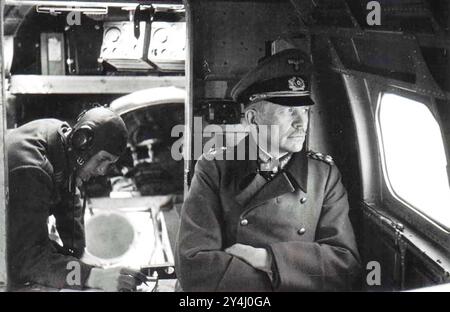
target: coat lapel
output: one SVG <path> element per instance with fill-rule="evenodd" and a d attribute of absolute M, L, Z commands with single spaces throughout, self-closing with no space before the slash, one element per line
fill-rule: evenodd
<path fill-rule="evenodd" d="M 252 197 L 248 204 L 248 209 L 259 205 L 271 199 L 279 196 L 286 193 L 295 191 L 295 187 L 290 181 L 288 177 L 285 172 L 280 172 L 274 179 L 269 182 L 265 183 L 261 189 L 256 194 L 254 197 Z"/>
<path fill-rule="evenodd" d="M 237 195 L 235 197 L 236 201 L 243 207 L 248 201 L 266 182 L 264 178 L 257 174 L 257 160 L 249 160 L 249 154 L 246 154 L 245 160 L 235 160 L 234 162 L 235 164 L 234 171 L 236 178 L 236 187 L 238 191 Z M 239 151 L 245 151 L 250 154 L 250 143 L 251 138 L 248 136 L 240 142 L 236 147 L 235 159 L 238 159 Z"/>
<path fill-rule="evenodd" d="M 245 206 L 252 197 L 259 192 L 260 189 L 267 183 L 266 179 L 259 174 L 254 174 L 256 175 L 250 175 L 250 177 L 254 177 L 253 178 L 246 188 L 244 188 L 235 198 L 236 200 L 241 206 Z"/>
<path fill-rule="evenodd" d="M 300 151 L 302 152 L 294 153 L 291 159 L 284 169 L 287 175 L 294 184 L 295 187 L 302 189 L 303 192 L 307 193 L 308 171 L 308 160 L 307 155 L 305 150 Z"/>

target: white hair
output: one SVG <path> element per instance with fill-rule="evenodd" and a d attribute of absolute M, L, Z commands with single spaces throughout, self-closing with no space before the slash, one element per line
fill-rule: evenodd
<path fill-rule="evenodd" d="M 269 102 L 262 100 L 264 101 L 259 101 L 252 103 L 246 107 L 244 109 L 244 116 L 243 121 L 244 125 L 248 125 L 248 123 L 245 117 L 246 112 L 250 110 L 252 110 L 256 112 L 256 118 L 261 119 L 263 114 L 265 114 L 266 113 Z"/>

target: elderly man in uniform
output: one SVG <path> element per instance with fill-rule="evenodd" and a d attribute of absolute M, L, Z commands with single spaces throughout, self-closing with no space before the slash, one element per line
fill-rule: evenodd
<path fill-rule="evenodd" d="M 55 119 L 43 119 L 30 122 L 9 132 L 6 138 L 9 174 L 8 241 L 8 262 L 10 279 L 18 289 L 25 283 L 32 283 L 57 288 L 96 288 L 110 291 L 135 289 L 144 276 L 138 272 L 125 268 L 101 269 L 82 263 L 79 259 L 83 254 L 85 246 L 84 221 L 84 207 L 81 203 L 78 188 L 93 176 L 104 175 L 110 164 L 114 163 L 125 150 L 127 139 L 127 129 L 122 119 L 110 110 L 103 107 L 98 107 L 81 114 L 72 130 L 66 122 Z M 50 215 L 55 216 L 57 229 L 63 243 L 62 247 L 49 239 L 47 220 Z"/>
<path fill-rule="evenodd" d="M 305 139 L 309 121 L 309 107 L 314 104 L 310 96 L 310 80 L 312 65 L 305 54 L 298 50 L 291 49 L 280 52 L 266 59 L 241 79 L 231 92 L 234 100 L 245 105 L 245 120 L 250 128 L 250 135 L 233 149 L 225 149 L 202 156 L 197 162 L 190 190 L 181 212 L 181 225 L 179 231 L 176 262 L 181 287 L 187 291 L 320 291 L 349 290 L 359 272 L 359 256 L 352 227 L 348 215 L 349 208 L 346 191 L 342 184 L 340 174 L 331 157 L 305 150 Z M 246 154 L 245 161 L 236 158 L 243 150 L 250 151 L 252 142 L 256 142 L 257 157 L 253 160 Z M 277 125 L 277 134 L 267 131 L 267 144 L 261 144 L 261 127 Z M 276 146 L 272 150 L 266 146 Z"/>

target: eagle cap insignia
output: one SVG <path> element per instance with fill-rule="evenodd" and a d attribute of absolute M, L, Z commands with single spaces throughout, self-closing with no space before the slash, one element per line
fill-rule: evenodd
<path fill-rule="evenodd" d="M 304 91 L 306 87 L 305 81 L 302 78 L 295 76 L 288 80 L 288 87 L 293 91 Z"/>

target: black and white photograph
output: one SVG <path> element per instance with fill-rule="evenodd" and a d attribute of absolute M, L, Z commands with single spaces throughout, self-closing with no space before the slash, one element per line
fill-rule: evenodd
<path fill-rule="evenodd" d="M 278 292 L 349 292 L 353 293 L 450 292 L 450 1 L 444 0 L 103 0 L 0 0 L 0 89 L 0 293 L 34 292 L 73 293 L 135 292 L 172 293 L 172 307 L 199 310 L 267 309 L 275 306 L 271 294 Z"/>

